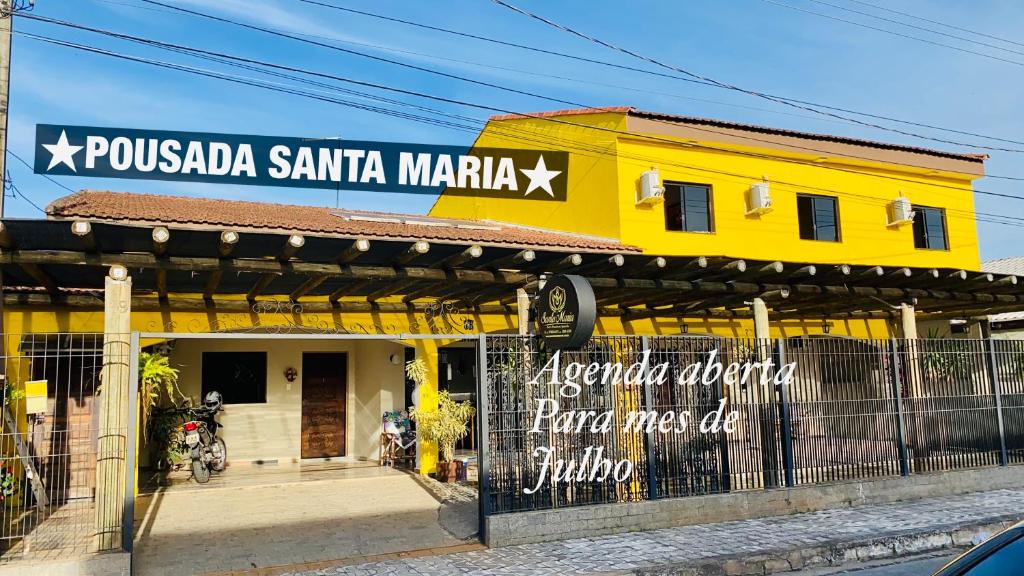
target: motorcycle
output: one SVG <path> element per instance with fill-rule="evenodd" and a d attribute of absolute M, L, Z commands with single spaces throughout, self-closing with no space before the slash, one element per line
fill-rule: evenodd
<path fill-rule="evenodd" d="M 189 409 L 190 419 L 183 424 L 183 429 L 185 436 L 184 441 L 190 455 L 193 477 L 197 483 L 203 484 L 209 482 L 212 472 L 222 472 L 226 466 L 227 456 L 226 443 L 217 433 L 221 425 L 215 421 L 215 415 L 222 410 L 222 399 L 220 394 L 214 391 L 207 394 L 203 407 Z"/>

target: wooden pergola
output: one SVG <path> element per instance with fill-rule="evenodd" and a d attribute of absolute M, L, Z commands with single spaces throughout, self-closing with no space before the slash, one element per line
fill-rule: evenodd
<path fill-rule="evenodd" d="M 577 250 L 529 245 L 464 243 L 417 238 L 310 235 L 259 229 L 177 228 L 82 221 L 8 219 L 0 231 L 0 259 L 7 306 L 63 306 L 75 308 L 102 308 L 104 280 L 111 266 L 124 265 L 132 277 L 132 309 L 206 310 L 241 311 L 267 299 L 301 302 L 305 311 L 420 311 L 439 301 L 457 302 L 464 310 L 479 313 L 516 313 L 518 288 L 534 292 L 545 274 L 570 273 L 588 277 L 597 295 L 600 315 L 636 319 L 659 317 L 751 317 L 753 299 L 759 299 L 771 309 L 774 318 L 887 318 L 899 315 L 899 306 L 908 304 L 927 317 L 971 317 L 1024 309 L 1024 285 L 1019 277 L 963 270 L 748 260 L 709 255 L 687 257 L 646 255 L 627 245 L 618 250 Z"/>

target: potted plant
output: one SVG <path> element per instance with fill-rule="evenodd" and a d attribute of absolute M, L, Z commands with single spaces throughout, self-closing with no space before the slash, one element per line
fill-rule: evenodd
<path fill-rule="evenodd" d="M 446 390 L 438 393 L 438 407 L 433 412 L 410 407 L 410 417 L 416 424 L 417 434 L 424 440 L 436 443 L 440 452 L 440 460 L 437 466 L 436 477 L 440 482 L 454 482 L 459 477 L 461 462 L 454 460 L 455 443 L 468 434 L 468 422 L 475 415 L 475 410 L 469 402 L 455 402 Z"/>

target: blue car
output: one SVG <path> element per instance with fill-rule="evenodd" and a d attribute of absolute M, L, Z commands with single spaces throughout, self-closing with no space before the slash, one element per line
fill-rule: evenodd
<path fill-rule="evenodd" d="M 1024 575 L 1024 522 L 1020 522 L 1001 532 L 961 555 L 934 573 L 933 576 L 1009 576 Z"/>

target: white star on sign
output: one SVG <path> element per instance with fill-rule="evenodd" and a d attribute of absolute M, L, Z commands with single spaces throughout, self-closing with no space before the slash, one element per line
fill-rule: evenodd
<path fill-rule="evenodd" d="M 62 130 L 62 133 L 57 143 L 58 144 L 42 145 L 45 149 L 51 153 L 51 159 L 46 171 L 48 171 L 58 164 L 64 164 L 77 173 L 77 170 L 74 161 L 74 155 L 84 147 L 82 146 L 73 146 L 69 144 L 66 136 L 66 132 Z"/>
<path fill-rule="evenodd" d="M 530 179 L 529 184 L 524 196 L 528 196 L 533 191 L 538 188 L 544 189 L 553 199 L 554 195 L 551 185 L 551 180 L 562 172 L 560 171 L 547 170 L 543 157 L 541 154 L 534 169 L 520 169 L 520 171 Z"/>

